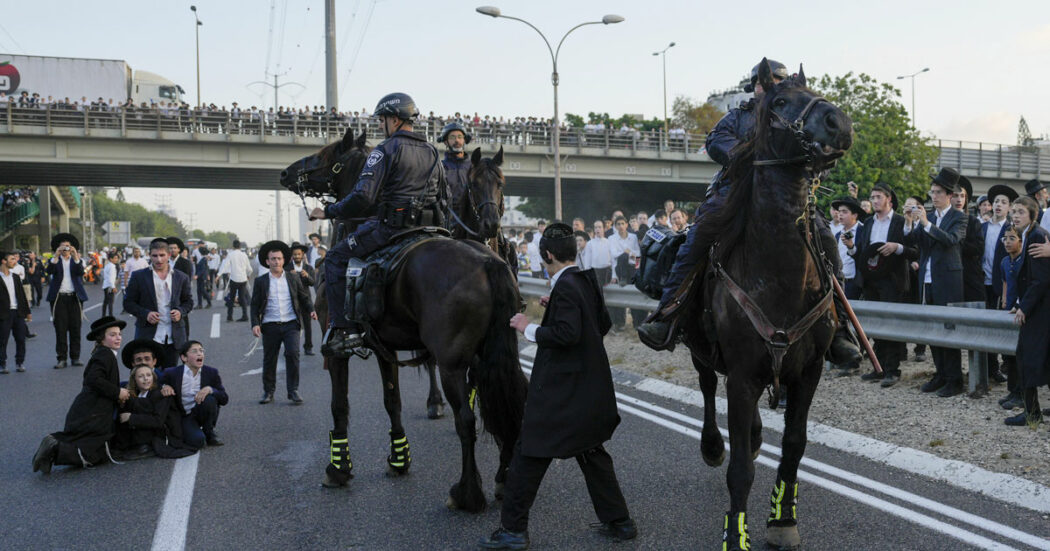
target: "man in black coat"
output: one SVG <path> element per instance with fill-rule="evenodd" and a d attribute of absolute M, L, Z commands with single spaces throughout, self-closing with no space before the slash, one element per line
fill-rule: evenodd
<path fill-rule="evenodd" d="M 84 365 L 79 361 L 81 349 L 80 337 L 83 303 L 89 299 L 83 285 L 84 265 L 79 253 L 80 242 L 74 235 L 67 233 L 59 233 L 51 238 L 51 248 L 55 254 L 47 264 L 46 271 L 51 280 L 45 300 L 50 304 L 56 336 L 57 369 L 66 368 L 67 355 L 73 367 Z"/>
<path fill-rule="evenodd" d="M 295 241 L 291 247 L 291 254 L 292 256 L 289 271 L 295 273 L 299 277 L 309 296 L 310 288 L 316 287 L 315 268 L 307 261 L 307 247 Z M 303 338 L 303 350 L 305 355 L 313 355 L 312 330 L 312 321 L 307 321 L 302 324 Z M 304 308 L 300 314 L 302 319 L 310 318 L 309 314 L 313 310 L 311 301 L 309 309 Z"/>
<path fill-rule="evenodd" d="M 309 292 L 296 273 L 285 270 L 285 263 L 290 257 L 290 248 L 282 241 L 269 241 L 259 248 L 259 258 L 265 261 L 269 269 L 268 273 L 255 278 L 251 301 L 251 323 L 254 336 L 263 338 L 263 371 L 262 375 L 264 391 L 260 404 L 272 403 L 276 384 L 276 370 L 277 356 L 283 344 L 286 363 L 286 387 L 288 399 L 295 405 L 304 403 L 297 391 L 299 380 L 299 333 L 302 326 L 317 318 L 310 300 Z"/>
<path fill-rule="evenodd" d="M 547 307 L 541 325 L 529 324 L 525 315 L 517 314 L 510 321 L 510 325 L 538 344 L 521 431 L 509 468 L 501 515 L 501 527 L 478 545 L 491 549 L 525 549 L 529 543 L 527 528 L 529 512 L 543 477 L 553 458 L 575 457 L 584 475 L 594 508 L 600 521 L 600 532 L 616 540 L 635 538 L 637 533 L 615 475 L 612 459 L 602 446 L 612 435 L 619 421 L 610 367 L 602 339 L 612 325 L 600 288 L 592 270 L 581 271 L 575 266 L 576 246 L 573 231 L 567 224 L 555 223 L 547 227 L 540 242 L 540 253 L 551 277 L 551 295 L 540 303 Z"/>
<path fill-rule="evenodd" d="M 959 173 L 952 168 L 942 168 L 931 183 L 930 194 L 935 210 L 928 214 L 924 208 L 915 208 L 906 213 L 907 222 L 905 226 L 906 244 L 919 247 L 920 253 L 918 280 L 921 287 L 922 304 L 943 305 L 964 300 L 962 271 L 961 244 L 966 237 L 967 219 L 965 214 L 951 206 L 951 196 L 959 186 Z M 939 397 L 955 396 L 965 391 L 961 370 L 961 350 L 931 347 L 936 370 L 935 376 L 921 387 L 923 392 L 936 392 Z"/>
<path fill-rule="evenodd" d="M 7 374 L 7 346 L 9 338 L 13 333 L 16 346 L 15 360 L 17 372 L 25 372 L 23 365 L 26 355 L 26 339 L 28 334 L 27 321 L 32 322 L 32 317 L 30 307 L 21 281 L 17 273 L 11 271 L 18 263 L 18 253 L 12 252 L 1 252 L 0 257 L 0 279 L 3 283 L 0 287 L 0 374 Z"/>
<path fill-rule="evenodd" d="M 187 282 L 191 282 L 196 280 L 195 272 L 193 264 L 189 259 L 182 255 L 187 250 L 183 241 L 177 237 L 168 237 L 167 241 L 169 245 L 170 262 L 173 269 L 181 272 L 187 276 Z M 185 317 L 182 322 L 185 329 L 186 337 L 189 338 L 190 331 L 189 322 L 189 318 Z M 192 293 L 190 301 L 192 308 Z"/>
<path fill-rule="evenodd" d="M 985 247 L 985 238 L 982 229 L 982 221 L 968 211 L 969 201 L 973 198 L 972 185 L 966 176 L 959 175 L 959 186 L 952 196 L 951 203 L 954 208 L 964 213 L 966 217 L 966 235 L 960 246 L 963 271 L 964 301 L 986 301 L 986 293 L 984 285 L 984 275 L 982 263 Z"/>
<path fill-rule="evenodd" d="M 164 368 L 175 366 L 178 360 L 178 351 L 189 338 L 184 323 L 193 306 L 189 281 L 183 272 L 172 269 L 169 260 L 169 248 L 166 240 L 158 238 L 150 243 L 150 269 L 138 270 L 132 273 L 126 289 L 123 304 L 124 310 L 136 317 L 135 339 L 148 338 L 160 343 L 164 349 L 164 355 L 159 365 Z"/>
<path fill-rule="evenodd" d="M 874 185 L 869 197 L 873 210 L 873 216 L 858 230 L 855 242 L 844 241 L 856 265 L 855 285 L 861 289 L 865 300 L 898 303 L 906 302 L 911 280 L 908 263 L 918 259 L 917 247 L 903 245 L 905 238 L 904 232 L 905 218 L 895 212 L 898 205 L 896 192 L 886 184 L 881 182 Z M 893 386 L 900 378 L 900 363 L 907 357 L 906 343 L 875 339 L 874 350 L 883 368 L 883 373 L 873 371 L 860 377 L 870 381 L 881 380 L 883 388 Z"/>

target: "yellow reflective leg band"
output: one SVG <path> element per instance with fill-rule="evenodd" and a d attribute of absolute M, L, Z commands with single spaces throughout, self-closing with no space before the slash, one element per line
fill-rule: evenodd
<path fill-rule="evenodd" d="M 745 520 L 745 513 L 739 513 L 737 520 L 737 527 L 739 534 L 739 545 L 741 549 L 746 550 L 750 549 L 747 532 L 747 526 Z"/>
<path fill-rule="evenodd" d="M 473 386 L 469 394 L 468 401 L 469 405 L 472 410 L 475 408 L 476 399 L 477 395 L 477 388 Z"/>
<path fill-rule="evenodd" d="M 786 484 L 783 480 L 778 480 L 771 497 L 771 520 L 781 520 L 782 511 L 781 507 L 786 490 Z"/>

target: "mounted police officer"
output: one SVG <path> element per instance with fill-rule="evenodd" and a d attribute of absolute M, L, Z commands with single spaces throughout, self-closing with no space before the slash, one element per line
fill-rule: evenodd
<path fill-rule="evenodd" d="M 472 137 L 464 125 L 458 122 L 452 122 L 444 126 L 437 141 L 446 144 L 446 151 L 442 163 L 444 168 L 449 190 L 449 209 L 453 212 L 458 212 L 460 202 L 468 187 L 468 176 L 471 165 L 470 159 L 465 153 L 465 145 L 471 142 Z"/>
<path fill-rule="evenodd" d="M 755 65 L 751 72 L 750 84 L 745 87 L 744 92 L 754 92 L 754 97 L 732 109 L 719 121 L 707 137 L 705 147 L 710 158 L 722 165 L 707 192 L 706 200 L 697 208 L 694 220 L 685 242 L 681 245 L 661 296 L 659 306 L 645 323 L 637 328 L 641 341 L 656 350 L 669 348 L 673 342 L 673 317 L 686 295 L 682 285 L 708 252 L 708 247 L 695 245 L 696 237 L 700 221 L 706 214 L 719 208 L 724 204 L 732 183 L 726 175 L 731 159 L 731 153 L 738 144 L 749 139 L 755 126 L 754 109 L 765 93 L 758 81 L 759 65 Z M 830 348 L 833 363 L 844 364 L 861 360 L 858 345 L 852 341 L 849 332 L 841 325 Z M 824 248 L 834 258 L 837 270 L 840 265 L 834 239 L 825 223 L 817 223 L 818 232 L 826 244 Z M 778 83 L 788 77 L 786 65 L 773 60 L 768 60 L 774 82 Z"/>
<path fill-rule="evenodd" d="M 337 203 L 313 209 L 311 219 L 345 218 L 373 216 L 327 253 L 325 264 L 326 291 L 331 326 L 321 352 L 326 356 L 347 356 L 349 350 L 364 343 L 361 331 L 353 331 L 345 311 L 346 271 L 349 258 L 363 258 L 385 246 L 391 237 L 409 228 L 443 224 L 437 202 L 446 185 L 444 172 L 438 151 L 421 135 L 413 132 L 413 121 L 419 113 L 412 98 L 404 93 L 393 93 L 382 97 L 374 111 L 386 138 L 369 154 L 353 192 Z"/>

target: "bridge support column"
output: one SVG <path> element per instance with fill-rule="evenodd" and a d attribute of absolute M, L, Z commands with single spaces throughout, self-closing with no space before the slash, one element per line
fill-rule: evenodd
<path fill-rule="evenodd" d="M 40 186 L 38 189 L 39 213 L 38 218 L 38 230 L 37 234 L 40 248 L 37 252 L 41 254 L 48 251 L 51 234 L 51 192 L 48 186 Z"/>

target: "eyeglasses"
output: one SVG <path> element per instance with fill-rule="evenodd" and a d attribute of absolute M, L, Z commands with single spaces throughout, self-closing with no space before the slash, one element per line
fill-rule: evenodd
<path fill-rule="evenodd" d="M 1015 236 L 1005 236 L 1001 238 L 1001 242 L 1006 243 L 1012 241 L 1017 241 L 1019 238 Z"/>

